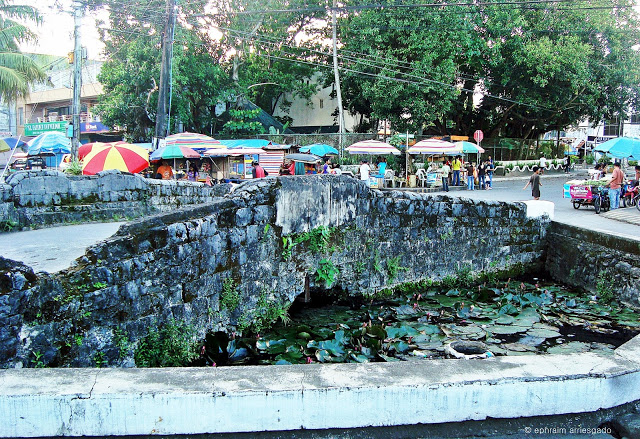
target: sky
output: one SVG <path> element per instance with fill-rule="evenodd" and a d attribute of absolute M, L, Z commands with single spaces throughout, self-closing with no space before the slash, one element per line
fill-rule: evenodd
<path fill-rule="evenodd" d="M 27 24 L 39 37 L 36 43 L 23 44 L 20 49 L 24 52 L 28 52 L 61 56 L 65 56 L 74 49 L 74 39 L 73 35 L 74 23 L 71 0 L 17 0 L 15 4 L 27 4 L 39 9 L 44 18 L 43 22 L 39 27 L 31 23 Z M 101 53 L 104 46 L 100 41 L 95 25 L 95 17 L 94 12 L 89 15 L 85 15 L 82 20 L 81 33 L 82 46 L 86 47 L 89 59 L 103 59 Z"/>

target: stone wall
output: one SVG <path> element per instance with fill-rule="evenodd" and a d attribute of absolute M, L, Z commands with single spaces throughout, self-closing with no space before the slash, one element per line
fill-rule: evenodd
<path fill-rule="evenodd" d="M 107 365 L 133 365 L 132 348 L 123 355 L 118 345 L 118 334 L 125 334 L 132 347 L 150 330 L 174 319 L 191 324 L 202 338 L 207 331 L 242 331 L 264 319 L 276 317 L 308 288 L 321 292 L 331 288 L 337 295 L 373 295 L 391 286 L 485 270 L 507 270 L 523 266 L 534 268 L 542 266 L 548 218 L 528 218 L 525 204 L 491 202 L 403 192 L 370 190 L 365 183 L 343 176 L 318 176 L 269 178 L 244 183 L 231 192 L 206 204 L 174 210 L 127 223 L 111 238 L 88 249 L 75 267 L 52 275 L 34 272 L 21 264 L 0 259 L 0 367 L 32 366 L 38 362 L 54 366 L 90 366 L 97 363 L 96 354 Z"/>
<path fill-rule="evenodd" d="M 620 300 L 635 307 L 640 307 L 640 241 L 575 227 L 554 222 L 549 230 L 546 264 L 546 270 L 551 274 L 553 278 L 567 285 L 578 287 L 599 294 L 606 293 L 608 289 Z"/>
<path fill-rule="evenodd" d="M 24 171 L 13 174 L 8 177 L 5 184 L 0 185 L 0 230 L 5 229 L 36 228 L 55 224 L 138 217 L 155 212 L 171 210 L 186 205 L 208 202 L 228 191 L 229 185 L 206 186 L 202 183 L 182 181 L 169 181 L 146 179 L 141 176 L 117 171 L 106 171 L 94 176 L 70 176 L 56 170 Z"/>

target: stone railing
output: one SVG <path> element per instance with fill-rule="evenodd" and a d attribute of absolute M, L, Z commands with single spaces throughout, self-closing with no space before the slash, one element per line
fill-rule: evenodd
<path fill-rule="evenodd" d="M 139 217 L 161 211 L 172 210 L 189 204 L 200 204 L 211 201 L 217 196 L 225 193 L 230 189 L 229 185 L 206 186 L 202 183 L 183 181 L 170 181 L 147 179 L 137 175 L 115 171 L 104 171 L 95 176 L 71 176 L 55 170 L 17 172 L 8 177 L 5 184 L 0 185 L 0 230 L 8 230 L 26 228 L 36 228 L 56 224 Z"/>

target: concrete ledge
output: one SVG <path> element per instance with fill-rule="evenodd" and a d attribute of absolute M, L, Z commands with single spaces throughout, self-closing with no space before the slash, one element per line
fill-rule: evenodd
<path fill-rule="evenodd" d="M 614 407 L 640 399 L 640 336 L 617 349 L 614 356 L 604 357 L 591 353 L 568 355 L 548 355 L 498 358 L 491 360 L 443 360 L 390 363 L 211 368 L 154 369 L 29 369 L 0 371 L 0 437 L 85 436 L 185 434 L 339 428 L 443 423 L 492 418 L 512 418 L 587 412 Z"/>
<path fill-rule="evenodd" d="M 522 202 L 526 205 L 527 211 L 527 218 L 538 218 L 547 215 L 551 221 L 554 219 L 555 204 L 553 202 L 540 200 L 528 200 Z"/>

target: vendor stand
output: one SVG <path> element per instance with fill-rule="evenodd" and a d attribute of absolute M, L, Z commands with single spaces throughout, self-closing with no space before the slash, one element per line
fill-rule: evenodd
<path fill-rule="evenodd" d="M 573 180 L 564 184 L 564 198 L 570 198 L 574 209 L 578 209 L 583 206 L 593 206 L 596 214 L 598 214 L 602 211 L 608 211 L 610 207 L 608 192 L 606 186 L 609 182 L 611 178 L 605 178 L 598 180 Z"/>
<path fill-rule="evenodd" d="M 416 143 L 416 144 L 408 149 L 408 154 L 413 155 L 428 155 L 431 160 L 431 165 L 434 165 L 434 157 L 437 156 L 458 155 L 462 153 L 463 149 L 462 145 L 458 145 L 439 139 L 427 139 Z M 430 166 L 426 171 L 426 182 L 427 186 L 435 185 L 437 182 L 441 181 L 441 173 L 440 169 L 435 170 L 434 166 Z"/>

